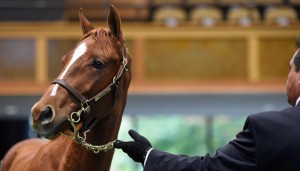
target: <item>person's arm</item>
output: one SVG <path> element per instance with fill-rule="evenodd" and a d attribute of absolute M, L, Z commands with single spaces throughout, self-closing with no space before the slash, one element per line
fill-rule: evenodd
<path fill-rule="evenodd" d="M 141 162 L 145 167 L 145 171 L 159 170 L 166 171 L 180 171 L 187 170 L 194 171 L 192 170 L 203 171 L 213 170 L 232 171 L 246 171 L 255 170 L 257 161 L 256 160 L 256 146 L 254 134 L 252 126 L 248 118 L 242 132 L 239 133 L 234 140 L 231 141 L 226 145 L 222 148 L 218 149 L 215 155 L 213 156 L 208 155 L 204 156 L 199 156 L 191 157 L 184 155 L 176 155 L 165 152 L 155 149 L 151 150 L 148 154 L 148 157 L 144 164 L 145 157 L 134 161 Z M 132 158 L 136 158 L 134 157 L 139 153 L 141 157 L 147 155 L 147 150 L 152 147 L 148 140 L 144 137 L 138 134 L 135 134 L 140 138 L 133 138 L 139 140 L 137 141 L 127 142 L 120 145 L 116 144 L 116 148 L 120 148 Z M 133 144 L 139 146 L 139 148 L 135 147 Z M 143 145 L 137 145 L 142 143 Z"/>

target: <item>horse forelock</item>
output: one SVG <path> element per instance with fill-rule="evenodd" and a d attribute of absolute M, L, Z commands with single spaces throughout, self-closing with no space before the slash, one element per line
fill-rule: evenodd
<path fill-rule="evenodd" d="M 80 42 L 87 38 L 92 36 L 97 39 L 98 42 L 102 44 L 100 45 L 104 45 L 108 43 L 112 43 L 111 40 L 117 41 L 110 36 L 111 35 L 109 30 L 104 28 L 98 28 L 96 29 L 95 29 L 91 31 L 84 35 L 83 36 L 79 41 Z"/>
<path fill-rule="evenodd" d="M 79 41 L 80 42 L 89 37 L 94 37 L 99 44 L 104 48 L 102 49 L 113 49 L 121 47 L 121 44 L 122 46 L 123 42 L 118 41 L 112 34 L 109 29 L 103 28 L 98 28 L 89 32 L 82 37 Z M 114 53 L 116 52 L 114 51 L 113 51 Z"/>

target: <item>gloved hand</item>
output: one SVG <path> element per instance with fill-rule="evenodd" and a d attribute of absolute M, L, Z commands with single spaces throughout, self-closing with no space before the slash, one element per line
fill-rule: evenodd
<path fill-rule="evenodd" d="M 133 130 L 129 130 L 129 134 L 134 140 L 135 141 L 123 142 L 119 140 L 118 140 L 114 143 L 114 147 L 118 149 L 122 149 L 123 151 L 123 152 L 127 153 L 129 157 L 133 159 L 135 162 L 139 162 L 143 165 L 147 153 L 149 149 L 153 148 L 152 147 L 151 143 L 144 137 L 139 134 L 135 131 Z"/>

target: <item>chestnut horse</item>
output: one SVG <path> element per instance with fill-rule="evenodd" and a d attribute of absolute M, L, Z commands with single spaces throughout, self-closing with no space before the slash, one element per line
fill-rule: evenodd
<path fill-rule="evenodd" d="M 55 81 L 53 81 L 51 85 L 39 101 L 32 107 L 32 127 L 42 136 L 52 141 L 33 139 L 22 141 L 11 148 L 4 158 L 1 171 L 92 171 L 96 170 L 103 171 L 109 171 L 114 151 L 113 146 L 113 142 L 117 137 L 124 109 L 126 104 L 128 88 L 131 80 L 130 65 L 131 58 L 125 47 L 124 40 L 121 29 L 121 22 L 119 14 L 115 7 L 111 6 L 107 21 L 109 28 L 101 28 L 95 29 L 80 10 L 79 14 L 81 27 L 83 32 L 83 36 L 75 48 L 62 58 L 63 70 Z"/>

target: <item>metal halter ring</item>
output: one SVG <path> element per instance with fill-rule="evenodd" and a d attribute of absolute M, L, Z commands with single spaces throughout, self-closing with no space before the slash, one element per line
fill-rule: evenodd
<path fill-rule="evenodd" d="M 74 123 L 78 123 L 80 120 L 80 116 L 83 110 L 82 109 L 76 112 L 72 112 L 70 116 L 69 120 Z M 74 113 L 76 115 L 77 119 L 74 119 Z"/>

